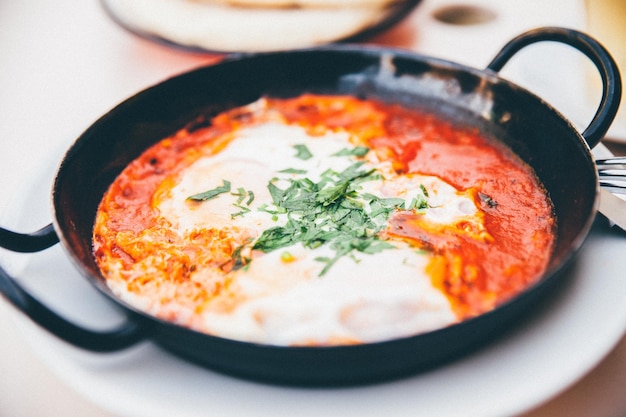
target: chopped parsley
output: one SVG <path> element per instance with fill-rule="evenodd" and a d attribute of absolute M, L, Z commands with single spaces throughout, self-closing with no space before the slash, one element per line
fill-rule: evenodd
<path fill-rule="evenodd" d="M 227 193 L 231 191 L 231 184 L 228 180 L 223 180 L 223 185 L 207 191 L 189 196 L 186 200 L 203 201 L 212 199 L 223 193 Z"/>
<path fill-rule="evenodd" d="M 393 248 L 391 244 L 380 239 L 378 235 L 386 226 L 385 221 L 392 211 L 404 205 L 404 199 L 382 199 L 372 195 L 359 193 L 361 183 L 381 178 L 373 169 L 363 169 L 363 162 L 356 162 L 341 172 L 330 170 L 323 173 L 319 181 L 315 182 L 308 178 L 290 179 L 286 188 L 281 188 L 272 181 L 267 185 L 276 209 L 271 211 L 265 206 L 264 211 L 287 215 L 286 225 L 272 227 L 264 231 L 254 243 L 251 249 L 269 252 L 299 243 L 311 249 L 327 244 L 336 254 L 332 257 L 319 257 L 315 259 L 326 264 L 319 276 L 324 275 L 337 260 L 346 255 L 352 256 L 355 252 L 370 254 Z"/>
<path fill-rule="evenodd" d="M 420 184 L 420 193 L 415 196 L 411 201 L 408 207 L 405 208 L 408 210 L 423 210 L 429 208 L 428 199 L 428 193 L 426 189 L 423 184 Z"/>
<path fill-rule="evenodd" d="M 243 255 L 242 253 L 246 246 L 245 244 L 238 247 L 233 251 L 232 258 L 232 270 L 237 270 L 247 268 L 250 262 L 251 262 L 251 258 Z"/>
<path fill-rule="evenodd" d="M 348 256 L 356 260 L 356 253 L 372 254 L 395 247 L 378 235 L 387 227 L 387 221 L 392 213 L 397 210 L 421 211 L 428 208 L 428 192 L 423 185 L 409 202 L 403 198 L 384 198 L 362 191 L 361 184 L 368 181 L 383 180 L 382 176 L 375 169 L 364 167 L 364 161 L 353 162 L 341 172 L 329 169 L 322 173 L 319 180 L 315 181 L 305 176 L 306 170 L 287 168 L 279 173 L 296 174 L 294 178 L 271 178 L 267 187 L 273 203 L 260 205 L 257 210 L 270 214 L 275 222 L 286 215 L 286 223 L 264 230 L 255 241 L 249 241 L 234 251 L 231 262 L 235 270 L 248 265 L 251 259 L 242 255 L 242 249 L 247 248 L 267 253 L 301 243 L 305 248 L 314 249 L 326 244 L 334 252 L 334 256 L 322 256 L 314 259 L 325 264 L 319 276 L 324 275 L 341 257 Z M 232 204 L 241 211 L 231 214 L 232 218 L 242 216 L 251 211 L 250 205 L 254 199 L 253 192 L 240 187 L 231 193 L 231 183 L 223 179 L 223 185 L 199 194 L 191 195 L 188 199 L 202 201 L 214 198 L 227 192 L 238 199 Z M 343 149 L 332 156 L 364 156 L 370 150 L 364 146 L 350 149 Z M 299 159 L 308 159 L 313 156 L 305 145 L 294 145 Z M 294 258 L 286 251 L 281 256 L 282 260 Z"/>
<path fill-rule="evenodd" d="M 278 172 L 280 173 L 297 174 L 306 174 L 307 172 L 306 170 L 300 169 L 290 168 L 285 169 Z"/>
<path fill-rule="evenodd" d="M 357 146 L 353 148 L 345 148 L 339 151 L 332 155 L 333 156 L 353 156 L 362 157 L 366 155 L 369 151 L 370 149 L 366 147 L 362 146 Z"/>
<path fill-rule="evenodd" d="M 293 146 L 297 153 L 296 153 L 295 157 L 303 160 L 307 160 L 313 157 L 313 155 L 306 146 L 306 145 L 301 144 L 297 144 Z"/>
<path fill-rule="evenodd" d="M 254 199 L 254 195 L 253 191 L 250 190 L 246 191 L 243 187 L 239 187 L 236 192 L 232 192 L 231 195 L 236 196 L 238 197 L 235 205 L 241 205 L 244 199 L 247 197 L 247 201 L 245 203 L 246 207 L 250 205 Z"/>

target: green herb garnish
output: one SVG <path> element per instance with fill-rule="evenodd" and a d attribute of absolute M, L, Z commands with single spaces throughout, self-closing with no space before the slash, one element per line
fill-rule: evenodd
<path fill-rule="evenodd" d="M 295 148 L 297 152 L 295 156 L 296 157 L 303 160 L 307 160 L 313 157 L 313 155 L 306 146 L 306 145 L 301 144 L 298 144 L 294 145 L 294 150 Z"/>
<path fill-rule="evenodd" d="M 362 162 L 356 162 L 341 172 L 330 170 L 323 173 L 318 183 L 306 178 L 288 180 L 288 185 L 284 188 L 279 188 L 273 180 L 267 185 L 276 210 L 271 211 L 265 206 L 264 211 L 287 214 L 288 218 L 285 226 L 278 226 L 265 230 L 253 245 L 251 249 L 269 252 L 299 243 L 310 249 L 329 244 L 336 254 L 332 258 L 320 257 L 316 259 L 326 264 L 319 276 L 323 276 L 335 262 L 342 257 L 357 252 L 369 254 L 394 247 L 381 239 L 378 235 L 386 225 L 372 217 L 373 205 L 387 208 L 375 216 L 385 215 L 385 220 L 397 204 L 405 202 L 401 199 L 394 199 L 393 203 L 373 196 L 365 197 L 359 193 L 361 183 L 379 178 L 373 169 L 362 169 Z"/>
<path fill-rule="evenodd" d="M 290 168 L 289 168 L 279 171 L 280 173 L 297 174 L 306 174 L 307 172 L 306 170 L 300 169 Z"/>
<path fill-rule="evenodd" d="M 271 178 L 267 187 L 273 203 L 260 205 L 257 210 L 270 214 L 275 222 L 282 217 L 285 224 L 264 230 L 255 241 L 248 241 L 234 251 L 230 264 L 234 270 L 247 267 L 252 259 L 241 255 L 246 247 L 267 253 L 301 243 L 305 248 L 314 249 L 326 244 L 335 253 L 331 256 L 322 256 L 314 259 L 325 264 L 319 276 L 324 275 L 341 257 L 348 256 L 357 261 L 356 253 L 372 254 L 395 247 L 392 244 L 380 238 L 379 234 L 387 227 L 387 221 L 393 212 L 399 210 L 423 210 L 429 207 L 427 190 L 422 184 L 418 193 L 408 203 L 402 198 L 384 198 L 368 193 L 363 194 L 361 184 L 368 181 L 382 180 L 383 176 L 374 169 L 364 167 L 364 162 L 355 162 L 340 172 L 330 169 L 322 173 L 318 182 L 304 176 L 305 170 L 289 168 L 279 172 L 283 174 L 295 174 L 296 178 Z M 251 211 L 250 205 L 254 199 L 254 194 L 241 187 L 231 193 L 231 183 L 223 179 L 223 186 L 187 197 L 191 200 L 202 201 L 211 199 L 223 193 L 229 193 L 237 198 L 233 205 L 241 211 L 231 214 L 232 218 L 242 216 Z M 365 147 L 338 150 L 333 156 L 362 157 L 370 150 Z M 313 157 L 306 145 L 294 145 L 298 158 L 305 160 Z M 293 259 L 288 251 L 280 256 L 284 261 Z"/>
<path fill-rule="evenodd" d="M 345 148 L 339 151 L 332 155 L 333 156 L 353 156 L 362 157 L 366 155 L 369 151 L 370 149 L 366 147 L 362 146 L 355 146 L 357 147 L 349 148 Z"/>
<path fill-rule="evenodd" d="M 243 187 L 239 187 L 236 192 L 232 192 L 231 195 L 236 196 L 238 197 L 235 205 L 241 205 L 246 197 L 247 197 L 247 201 L 245 203 L 246 207 L 250 205 L 254 199 L 254 193 L 250 190 L 246 191 Z"/>
<path fill-rule="evenodd" d="M 212 199 L 221 194 L 230 192 L 231 188 L 231 184 L 228 180 L 223 180 L 223 185 L 210 190 L 187 197 L 187 200 L 200 201 L 204 201 Z"/>
<path fill-rule="evenodd" d="M 232 258 L 232 270 L 236 270 L 243 269 L 247 268 L 251 260 L 251 258 L 243 255 L 242 253 L 246 246 L 245 244 L 236 248 L 233 253 Z M 248 243 L 250 242 L 245 242 Z"/>

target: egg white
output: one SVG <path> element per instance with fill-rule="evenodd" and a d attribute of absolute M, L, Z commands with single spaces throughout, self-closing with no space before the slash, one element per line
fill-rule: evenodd
<path fill-rule="evenodd" d="M 329 248 L 306 249 L 300 244 L 256 257 L 246 268 L 231 272 L 229 288 L 202 307 L 200 314 L 200 330 L 227 338 L 279 345 L 372 342 L 415 334 L 446 326 L 457 320 L 446 297 L 433 286 L 426 270 L 430 255 L 395 241 L 396 248 L 369 255 L 361 253 L 341 258 L 321 277 L 322 263 L 315 258 L 334 255 Z M 251 230 L 258 236 L 264 229 L 285 223 L 286 216 L 275 216 L 258 208 L 273 204 L 267 186 L 270 181 L 305 176 L 316 182 L 328 168 L 340 172 L 355 162 L 355 158 L 332 156 L 343 149 L 353 147 L 346 132 L 329 132 L 321 136 L 311 136 L 301 127 L 276 121 L 240 129 L 233 140 L 218 154 L 202 158 L 183 170 L 172 187 L 155 204 L 160 213 L 180 235 L 206 227 Z M 378 160 L 374 152 L 369 152 L 363 160 L 366 167 L 376 169 L 382 176 L 381 180 L 363 182 L 361 191 L 383 197 L 401 197 L 408 203 L 425 186 L 430 207 L 421 211 L 426 221 L 436 224 L 452 224 L 463 221 L 483 227 L 479 211 L 471 197 L 437 177 L 412 174 L 401 175 L 392 171 L 389 163 Z M 231 192 L 203 202 L 189 202 L 188 196 L 221 186 L 225 180 L 232 182 Z M 240 187 L 254 194 L 245 214 L 236 216 L 238 196 L 231 194 Z M 295 145 L 305 145 L 312 154 L 312 158 L 303 160 L 297 156 Z M 217 308 L 221 298 L 236 299 L 235 305 L 228 309 Z M 289 168 L 304 170 L 306 175 L 280 172 Z"/>

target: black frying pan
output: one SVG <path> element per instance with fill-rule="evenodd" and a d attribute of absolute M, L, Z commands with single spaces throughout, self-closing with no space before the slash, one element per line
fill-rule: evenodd
<path fill-rule="evenodd" d="M 116 107 L 88 128 L 68 151 L 58 171 L 53 189 L 54 224 L 32 234 L 20 234 L 0 229 L 0 246 L 16 251 L 29 252 L 45 249 L 59 240 L 86 279 L 128 314 L 127 322 L 119 328 L 101 333 L 85 329 L 65 320 L 30 295 L 0 267 L 0 291 L 15 307 L 58 337 L 85 349 L 102 352 L 119 350 L 142 340 L 151 340 L 166 349 L 212 369 L 247 378 L 282 384 L 313 385 L 338 385 L 368 383 L 408 375 L 456 358 L 494 339 L 551 294 L 567 275 L 567 270 L 585 240 L 597 212 L 599 184 L 596 169 L 590 150 L 604 135 L 615 116 L 621 96 L 621 81 L 615 62 L 601 45 L 582 33 L 562 28 L 542 28 L 525 33 L 508 43 L 484 71 L 404 51 L 345 45 L 287 52 L 230 56 L 221 63 L 175 77 L 139 93 Z M 107 287 L 92 256 L 91 242 L 94 217 L 103 193 L 123 168 L 149 146 L 185 126 L 201 114 L 209 116 L 251 102 L 265 95 L 283 97 L 299 95 L 305 92 L 356 95 L 421 108 L 462 125 L 476 127 L 506 144 L 534 169 L 551 196 L 558 221 L 557 241 L 547 271 L 540 281 L 515 298 L 485 314 L 437 331 L 389 341 L 351 346 L 321 347 L 280 347 L 229 340 L 200 333 L 151 317 L 118 300 Z M 542 41 L 554 41 L 571 45 L 591 59 L 600 72 L 604 86 L 601 103 L 591 123 L 582 134 L 549 105 L 527 91 L 499 77 L 497 73 L 523 46 Z"/>

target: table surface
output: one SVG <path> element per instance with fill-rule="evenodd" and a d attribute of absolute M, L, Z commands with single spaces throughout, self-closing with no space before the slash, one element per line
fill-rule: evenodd
<path fill-rule="evenodd" d="M 61 159 L 63 149 L 99 116 L 128 96 L 167 77 L 194 67 L 214 62 L 217 57 L 174 50 L 134 37 L 119 28 L 106 17 L 97 1 L 58 0 L 54 1 L 32 0 L 28 2 L 0 2 L 0 104 L 0 212 L 10 204 L 10 198 L 38 166 L 52 158 Z M 491 30 L 497 31 L 477 44 L 473 37 L 478 36 L 478 28 L 432 24 L 432 13 L 436 8 L 462 1 L 426 0 L 398 27 L 370 41 L 378 44 L 398 46 L 480 67 L 485 65 L 503 43 L 524 29 L 540 25 L 563 25 L 584 28 L 580 1 L 558 1 L 474 0 L 463 3 L 495 8 L 502 23 Z M 35 354 L 9 314 L 10 305 L 0 298 L 0 416 L 40 417 L 49 416 L 116 417 L 75 393 Z M 523 417 L 562 416 L 579 416 L 612 417 L 626 416 L 626 337 L 620 340 L 613 350 L 596 368 L 557 397 L 527 413 Z M 615 153 L 626 154 L 626 144 L 606 142 Z M 538 15 L 534 6 L 539 6 L 545 13 Z M 516 18 L 506 22 L 510 15 Z"/>

